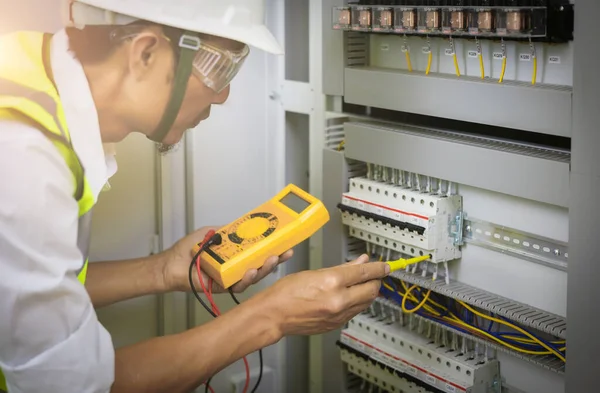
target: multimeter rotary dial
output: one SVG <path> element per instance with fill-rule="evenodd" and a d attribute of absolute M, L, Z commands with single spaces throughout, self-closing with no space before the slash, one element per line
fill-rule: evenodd
<path fill-rule="evenodd" d="M 240 245 L 256 243 L 272 234 L 276 229 L 279 223 L 278 217 L 271 213 L 265 212 L 258 212 L 246 216 L 234 223 L 230 228 L 228 232 L 228 238 L 232 243 Z"/>

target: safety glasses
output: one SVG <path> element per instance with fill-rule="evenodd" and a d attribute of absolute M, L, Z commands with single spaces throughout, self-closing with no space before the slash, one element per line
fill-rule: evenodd
<path fill-rule="evenodd" d="M 227 87 L 238 73 L 249 53 L 249 48 L 245 45 L 241 48 L 236 50 L 224 49 L 201 40 L 197 53 L 193 62 L 193 73 L 208 87 L 217 93 L 219 93 Z"/>
<path fill-rule="evenodd" d="M 192 73 L 217 94 L 223 91 L 231 82 L 237 74 L 243 65 L 249 53 L 249 48 L 247 45 L 235 43 L 236 48 L 224 48 L 212 42 L 210 36 L 202 37 L 197 38 L 191 42 L 182 38 L 180 32 L 167 28 L 163 36 L 171 45 L 175 51 L 176 58 L 179 58 L 179 52 L 182 47 L 193 49 L 197 52 L 193 62 Z M 133 38 L 141 32 L 142 25 L 129 25 L 117 28 L 111 34 L 111 40 L 125 40 Z"/>

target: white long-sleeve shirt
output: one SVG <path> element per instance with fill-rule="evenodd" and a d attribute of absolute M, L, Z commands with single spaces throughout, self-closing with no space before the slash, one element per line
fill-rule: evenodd
<path fill-rule="evenodd" d="M 114 350 L 110 335 L 99 322 L 87 292 L 75 277 L 83 258 L 77 246 L 78 206 L 72 195 L 72 178 L 68 167 L 56 148 L 39 130 L 20 123 L 0 121 L 0 367 L 5 375 L 10 393 L 64 393 L 68 392 L 87 393 L 108 392 L 114 380 Z M 81 65 L 68 50 L 68 38 L 63 30 L 55 35 L 52 43 L 51 62 L 55 79 L 64 107 L 67 122 L 74 147 L 83 162 L 95 199 L 116 170 L 114 154 L 101 141 L 97 115 L 88 82 Z"/>

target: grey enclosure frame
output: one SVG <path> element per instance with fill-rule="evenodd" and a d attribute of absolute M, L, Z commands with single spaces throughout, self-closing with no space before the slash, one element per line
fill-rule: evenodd
<path fill-rule="evenodd" d="M 566 380 L 566 393 L 590 392 L 598 385 L 597 378 L 598 371 L 597 364 L 593 361 L 600 351 L 600 345 L 595 328 L 598 316 L 589 312 L 600 297 L 600 212 L 598 208 L 598 197 L 600 193 L 600 155 L 597 151 L 600 147 L 600 79 L 596 65 L 598 58 L 598 51 L 589 48 L 597 48 L 597 38 L 600 34 L 600 25 L 597 20 L 597 16 L 600 12 L 600 2 L 589 0 L 579 0 L 575 7 L 574 78 L 572 152 L 570 180 L 569 231 L 570 263 L 568 269 L 567 314 L 569 329 L 567 337 L 568 353 Z"/>
<path fill-rule="evenodd" d="M 593 360 L 600 351 L 600 341 L 596 340 L 595 323 L 594 304 L 600 297 L 600 212 L 598 204 L 600 189 L 600 76 L 597 70 L 597 39 L 600 35 L 600 25 L 596 19 L 600 12 L 600 2 L 579 0 L 575 6 L 574 85 L 572 91 L 556 89 L 532 91 L 532 94 L 548 96 L 534 106 L 542 109 L 534 120 L 530 115 L 524 115 L 523 122 L 518 128 L 544 133 L 572 137 L 571 162 L 568 173 L 568 186 L 564 180 L 564 168 L 560 168 L 562 180 L 559 187 L 550 186 L 553 190 L 561 189 L 547 202 L 569 207 L 569 255 L 567 303 L 568 335 L 568 361 L 566 373 L 566 393 L 591 392 L 597 384 L 597 368 Z M 381 102 L 387 97 L 378 95 L 369 99 L 357 96 L 358 83 L 368 86 L 368 80 L 379 71 L 363 69 L 350 70 L 344 67 L 344 42 L 339 35 L 331 31 L 329 17 L 332 6 L 345 4 L 344 0 L 323 0 L 323 73 L 324 77 L 323 94 L 335 96 L 350 96 L 350 102 L 371 106 L 389 107 L 389 103 Z M 344 176 L 344 154 L 327 150 L 324 153 L 324 200 L 332 213 L 332 223 L 337 219 L 335 206 L 343 185 L 339 176 Z M 342 363 L 330 352 L 334 348 L 330 345 L 335 336 L 329 335 L 323 338 L 323 392 L 339 392 L 341 381 L 337 366 Z M 331 223 L 324 231 L 325 243 L 331 245 L 324 248 L 324 261 L 336 260 L 343 257 L 343 246 L 340 242 L 341 230 Z M 394 109 L 409 112 L 436 115 L 410 102 L 397 101 L 400 95 L 394 94 Z M 500 119 L 494 117 L 483 120 L 484 124 L 511 126 Z M 411 78 L 398 72 L 396 78 L 398 86 L 411 82 Z M 351 88 L 343 82 L 360 74 L 363 82 L 350 82 Z M 357 152 L 347 152 L 358 159 L 365 158 Z M 555 109 L 557 113 L 548 113 L 548 105 Z M 517 84 L 506 89 L 522 89 Z M 478 121 L 461 116 L 461 120 Z M 450 78 L 442 83 L 455 83 Z M 431 84 L 422 78 L 419 83 Z M 353 132 L 351 128 L 348 135 L 351 139 Z M 542 200 L 536 192 L 535 199 Z M 506 103 L 511 107 L 516 103 Z"/>

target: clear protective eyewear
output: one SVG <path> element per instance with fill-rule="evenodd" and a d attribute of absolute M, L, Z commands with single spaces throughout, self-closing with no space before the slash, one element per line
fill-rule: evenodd
<path fill-rule="evenodd" d="M 247 45 L 243 45 L 240 49 L 234 50 L 221 48 L 208 42 L 201 41 L 200 46 L 193 62 L 193 73 L 200 78 L 203 83 L 217 93 L 219 93 L 227 87 L 238 73 L 249 53 L 249 49 Z"/>
<path fill-rule="evenodd" d="M 211 41 L 210 36 L 206 36 L 205 40 L 201 36 L 194 41 L 192 49 L 196 50 L 196 55 L 193 62 L 192 73 L 217 94 L 222 92 L 231 82 L 237 74 L 244 63 L 250 51 L 247 45 L 239 43 L 235 49 L 223 48 Z M 140 33 L 140 25 L 130 25 L 121 27 L 111 33 L 111 40 L 126 40 L 132 38 Z M 169 35 L 162 35 L 168 41 L 169 41 L 176 52 L 176 57 L 179 57 L 179 50 L 182 46 L 190 48 L 191 46 L 185 43 L 184 37 L 180 37 L 176 42 L 174 37 L 170 37 Z"/>

